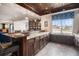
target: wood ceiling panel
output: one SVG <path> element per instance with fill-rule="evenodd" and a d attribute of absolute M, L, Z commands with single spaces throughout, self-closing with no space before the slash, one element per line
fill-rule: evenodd
<path fill-rule="evenodd" d="M 43 15 L 51 13 L 58 12 L 63 10 L 67 10 L 77 8 L 79 8 L 79 3 L 64 3 L 66 4 L 62 3 L 16 3 L 20 5 L 20 6 L 24 6 L 23 7 L 32 11 L 40 15 Z"/>

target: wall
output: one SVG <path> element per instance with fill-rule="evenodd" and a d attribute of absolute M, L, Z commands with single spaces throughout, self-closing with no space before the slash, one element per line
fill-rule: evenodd
<path fill-rule="evenodd" d="M 41 30 L 45 30 L 49 32 L 51 31 L 51 16 L 49 15 L 43 15 L 45 16 L 41 16 Z M 47 21 L 48 22 L 48 26 L 46 27 L 44 26 L 44 22 Z"/>
<path fill-rule="evenodd" d="M 27 31 L 29 29 L 28 24 L 28 20 L 21 20 L 23 21 L 18 21 L 14 22 L 14 30 L 16 30 Z"/>
<path fill-rule="evenodd" d="M 79 33 L 79 10 L 78 10 L 76 11 L 75 12 L 74 20 L 73 23 L 74 21 L 73 26 L 73 33 Z"/>

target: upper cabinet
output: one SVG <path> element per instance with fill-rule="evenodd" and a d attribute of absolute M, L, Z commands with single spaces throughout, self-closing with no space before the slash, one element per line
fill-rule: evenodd
<path fill-rule="evenodd" d="M 40 20 L 29 20 L 29 30 L 41 30 L 41 25 Z"/>

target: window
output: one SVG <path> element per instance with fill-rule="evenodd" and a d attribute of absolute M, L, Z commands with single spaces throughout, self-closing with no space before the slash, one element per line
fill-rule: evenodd
<path fill-rule="evenodd" d="M 66 13 L 55 15 L 52 17 L 52 33 L 59 33 L 72 34 L 73 30 L 73 19 L 74 15 L 73 14 L 75 13 L 71 12 L 73 13 L 69 12 L 71 13 Z"/>

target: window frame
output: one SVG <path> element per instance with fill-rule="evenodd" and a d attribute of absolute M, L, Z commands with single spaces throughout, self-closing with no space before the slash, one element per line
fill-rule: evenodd
<path fill-rule="evenodd" d="M 59 33 L 55 32 L 57 33 L 53 32 L 53 28 L 52 29 L 52 33 L 55 34 L 73 34 L 73 28 L 74 20 L 74 16 L 70 19 L 72 19 L 72 32 L 70 33 L 64 33 L 63 31 L 62 20 L 61 23 L 61 27 L 60 31 L 61 29 L 60 33 L 58 32 Z M 52 24 L 53 22 L 53 17 L 52 19 Z M 53 27 L 53 23 L 52 26 Z"/>

